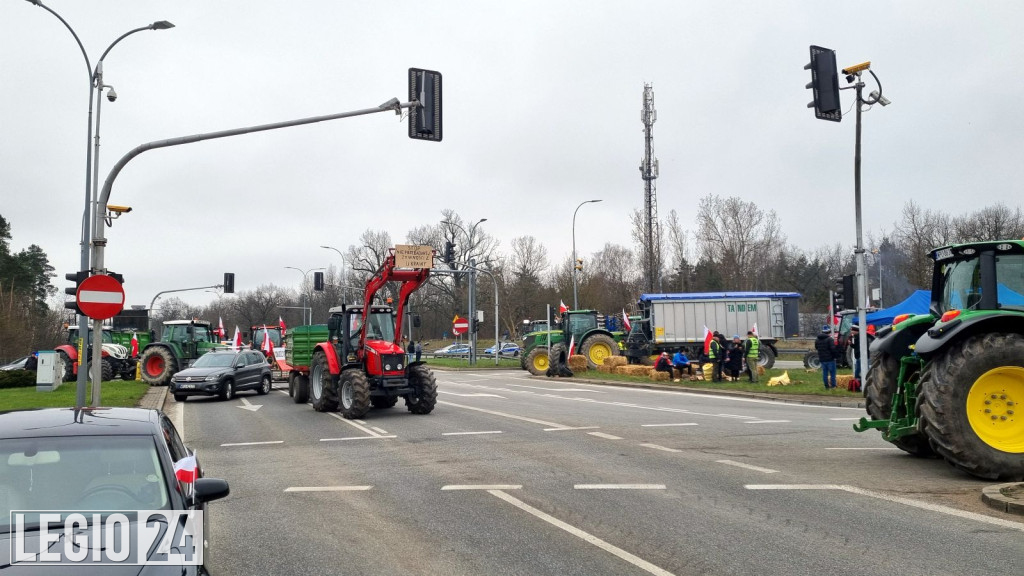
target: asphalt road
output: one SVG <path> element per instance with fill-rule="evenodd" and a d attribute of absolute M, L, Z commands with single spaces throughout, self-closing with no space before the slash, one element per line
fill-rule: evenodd
<path fill-rule="evenodd" d="M 371 411 L 363 421 L 349 421 L 293 403 L 284 390 L 261 396 L 244 394 L 230 402 L 200 399 L 167 406 L 183 413 L 184 436 L 210 475 L 230 480 L 232 495 L 210 506 L 214 542 L 209 559 L 214 574 L 430 574 L 458 575 L 807 574 L 1021 574 L 1024 563 L 1024 522 L 981 505 L 979 490 L 988 483 L 967 477 L 937 460 L 917 460 L 893 448 L 874 433 L 857 434 L 850 429 L 860 410 L 531 379 L 521 372 L 438 372 L 439 404 L 430 416 L 407 414 L 402 401 L 393 409 Z"/>

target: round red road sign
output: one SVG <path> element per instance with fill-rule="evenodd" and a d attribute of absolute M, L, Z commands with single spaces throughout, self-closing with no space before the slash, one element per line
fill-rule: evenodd
<path fill-rule="evenodd" d="M 87 316 L 96 320 L 103 320 L 111 318 L 121 312 L 123 308 L 125 297 L 122 285 L 109 275 L 92 275 L 80 284 L 76 294 L 76 298 L 79 309 Z"/>
<path fill-rule="evenodd" d="M 468 319 L 464 318 L 456 318 L 453 322 L 452 326 L 452 330 L 453 334 L 458 335 L 463 334 L 467 332 L 469 327 L 469 323 Z"/>

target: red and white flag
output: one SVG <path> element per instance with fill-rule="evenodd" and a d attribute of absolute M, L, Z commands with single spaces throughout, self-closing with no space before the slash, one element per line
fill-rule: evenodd
<path fill-rule="evenodd" d="M 575 342 L 574 341 L 574 335 L 572 335 L 570 341 L 568 351 L 568 356 L 570 356 L 574 355 Z"/>
<path fill-rule="evenodd" d="M 628 316 L 624 310 L 623 308 L 622 313 L 623 324 L 627 332 L 631 331 L 631 324 L 629 320 Z"/>
<path fill-rule="evenodd" d="M 219 324 L 216 332 L 217 332 L 219 339 L 223 340 L 225 338 L 226 334 L 225 328 L 224 328 L 222 319 L 223 318 L 219 317 Z"/>
<path fill-rule="evenodd" d="M 267 355 L 271 357 L 273 356 L 273 344 L 270 337 L 265 324 L 263 328 L 264 332 L 264 336 L 263 341 L 261 346 L 261 350 Z"/>
<path fill-rule="evenodd" d="M 281 334 L 282 338 L 286 336 L 286 326 L 281 316 L 279 316 L 279 327 L 281 331 Z"/>
<path fill-rule="evenodd" d="M 704 327 L 704 354 L 708 354 L 710 350 L 710 347 L 713 336 L 712 332 L 708 329 L 706 325 Z"/>
<path fill-rule="evenodd" d="M 194 453 L 174 463 L 173 470 L 178 481 L 185 483 L 193 483 L 197 477 L 198 471 L 197 463 Z"/>
<path fill-rule="evenodd" d="M 130 357 L 137 357 L 139 352 L 138 347 L 138 341 L 137 332 L 133 331 L 133 333 L 130 344 L 131 344 Z"/>
<path fill-rule="evenodd" d="M 569 310 L 568 309 L 564 302 L 560 300 L 559 310 L 559 314 L 563 314 L 567 312 Z"/>
<path fill-rule="evenodd" d="M 232 349 L 238 350 L 242 348 L 242 336 L 238 326 L 236 325 L 233 337 L 232 344 Z"/>
<path fill-rule="evenodd" d="M 751 330 L 751 331 L 754 335 L 759 337 L 758 329 L 757 327 L 757 323 L 755 322 L 752 327 Z"/>

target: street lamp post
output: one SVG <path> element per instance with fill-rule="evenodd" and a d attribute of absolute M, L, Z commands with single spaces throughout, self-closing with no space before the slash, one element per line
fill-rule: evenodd
<path fill-rule="evenodd" d="M 323 267 L 311 269 L 304 271 L 297 267 L 285 266 L 284 268 L 298 271 L 303 274 L 303 285 L 302 289 L 303 305 L 303 324 L 306 325 L 311 324 L 311 309 L 308 309 L 306 305 L 307 300 L 306 297 L 307 276 L 309 272 L 325 269 Z M 310 310 L 309 324 L 306 320 L 306 310 Z"/>
<path fill-rule="evenodd" d="M 341 282 L 343 290 L 343 303 L 347 303 L 347 292 L 348 288 L 345 273 L 345 258 L 343 253 L 338 249 L 334 247 L 323 245 L 319 246 L 324 249 L 328 249 L 337 252 L 339 256 L 342 260 L 341 277 Z"/>
<path fill-rule="evenodd" d="M 578 309 L 577 286 L 577 259 L 575 237 L 575 226 L 576 214 L 578 211 L 584 204 L 601 202 L 601 199 L 594 199 L 581 202 L 576 208 L 573 215 L 572 230 L 572 264 L 573 294 L 573 308 L 574 310 Z"/>
<path fill-rule="evenodd" d="M 470 365 L 475 365 L 476 361 L 476 345 L 477 341 L 476 332 L 472 329 L 476 321 L 475 310 L 476 305 L 475 298 L 475 260 L 471 259 L 463 265 L 469 269 L 468 292 L 467 304 L 468 310 L 468 317 L 471 328 L 469 332 L 470 347 L 469 358 Z M 487 221 L 487 218 L 482 218 L 469 226 L 469 232 L 458 224 L 449 220 L 444 220 L 442 223 L 454 226 L 463 232 L 467 237 L 466 248 L 472 248 L 476 229 L 480 224 Z M 496 317 L 493 322 L 497 323 L 498 319 Z"/>
<path fill-rule="evenodd" d="M 79 47 L 85 61 L 89 78 L 89 97 L 87 123 L 87 149 L 85 183 L 85 196 L 80 245 L 80 270 L 90 270 L 90 220 L 93 216 L 91 209 L 97 187 L 94 173 L 98 172 L 99 122 L 99 96 L 104 86 L 102 82 L 102 61 L 114 46 L 126 37 L 139 31 L 165 29 L 170 28 L 174 25 L 166 21 L 159 21 L 147 26 L 134 29 L 121 35 L 105 49 L 94 72 L 85 48 L 77 34 L 66 20 L 55 11 L 47 6 L 40 0 L 27 0 L 32 4 L 42 8 L 57 18 L 71 33 Z M 85 364 L 85 346 L 80 346 L 79 366 L 77 382 L 76 407 L 80 408 L 85 405 L 86 388 L 88 375 L 86 370 L 81 369 Z M 100 402 L 101 365 L 99 361 L 93 361 L 93 387 L 92 404 L 97 406 Z M 94 321 L 93 350 L 99 350 L 102 344 L 101 321 Z M 89 322 L 86 316 L 79 313 L 79 338 L 87 338 Z M 93 157 L 93 111 L 94 95 L 97 103 L 96 130 L 96 158 Z M 93 355 L 98 359 L 99 353 Z"/>

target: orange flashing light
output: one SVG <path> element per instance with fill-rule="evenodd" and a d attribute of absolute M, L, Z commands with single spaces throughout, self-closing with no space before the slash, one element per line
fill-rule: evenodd
<path fill-rule="evenodd" d="M 961 314 L 961 310 L 951 310 L 944 313 L 943 314 L 940 319 L 941 322 L 947 322 L 953 320 Z"/>
<path fill-rule="evenodd" d="M 901 314 L 896 316 L 893 320 L 892 325 L 895 326 L 904 321 L 908 319 L 912 315 L 908 314 Z"/>

